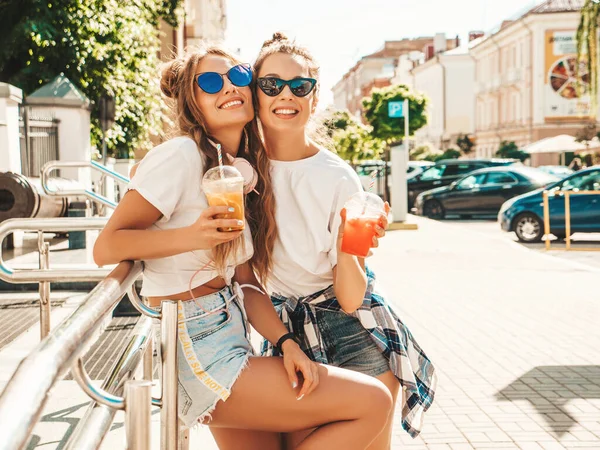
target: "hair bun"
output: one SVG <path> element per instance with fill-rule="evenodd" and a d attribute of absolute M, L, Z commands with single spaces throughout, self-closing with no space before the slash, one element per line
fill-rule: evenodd
<path fill-rule="evenodd" d="M 263 48 L 267 47 L 277 42 L 289 41 L 289 39 L 284 33 L 280 32 L 275 32 L 270 40 L 266 40 L 263 44 Z"/>
<path fill-rule="evenodd" d="M 179 76 L 182 70 L 184 63 L 183 59 L 177 58 L 167 63 L 166 63 L 162 71 L 162 75 L 160 83 L 160 87 L 163 94 L 169 98 L 178 98 L 180 83 Z"/>

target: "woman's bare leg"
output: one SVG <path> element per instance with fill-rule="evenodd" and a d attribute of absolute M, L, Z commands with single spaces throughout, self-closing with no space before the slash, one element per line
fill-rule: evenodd
<path fill-rule="evenodd" d="M 371 444 L 368 448 L 368 450 L 390 450 L 393 428 L 393 423 L 395 406 L 398 395 L 400 384 L 398 380 L 391 371 L 388 371 L 376 378 L 385 384 L 392 396 L 394 405 L 390 411 L 386 426 L 377 438 Z"/>
<path fill-rule="evenodd" d="M 298 450 L 343 448 L 349 450 L 364 450 L 377 436 L 385 426 L 392 406 L 392 398 L 387 388 L 377 379 L 355 372 L 328 366 L 319 366 L 320 383 L 317 389 L 300 401 L 296 399 L 296 393 L 291 387 L 281 358 L 251 358 L 247 369 L 243 371 L 233 388 L 231 397 L 225 402 L 219 402 L 212 416 L 211 426 L 240 429 L 279 432 L 296 431 L 319 427 L 298 446 Z"/>
<path fill-rule="evenodd" d="M 391 442 L 393 429 L 394 409 L 396 408 L 393 407 L 388 418 L 386 426 L 376 439 L 368 448 L 368 450 L 389 450 L 391 446 Z M 296 449 L 300 444 L 313 430 L 302 430 L 302 431 L 291 433 L 286 433 L 283 437 L 284 449 L 289 450 Z M 385 384 L 392 396 L 395 406 L 400 387 L 400 383 L 390 370 L 376 378 Z"/>
<path fill-rule="evenodd" d="M 217 444 L 219 450 L 283 450 L 282 438 L 281 434 L 273 432 L 250 430 L 234 429 L 215 427 L 211 426 L 210 430 Z"/>

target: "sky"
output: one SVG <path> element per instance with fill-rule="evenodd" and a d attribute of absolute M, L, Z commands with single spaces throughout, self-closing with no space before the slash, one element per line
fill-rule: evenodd
<path fill-rule="evenodd" d="M 423 36 L 432 36 L 436 33 L 444 32 L 448 38 L 458 35 L 464 43 L 470 30 L 488 31 L 499 25 L 502 21 L 539 4 L 542 0 L 227 0 L 227 20 L 226 43 L 231 49 L 239 49 L 242 58 L 253 63 L 263 42 L 276 31 L 281 31 L 309 49 L 321 66 L 321 89 L 320 107 L 324 107 L 334 101 L 330 89 L 360 58 L 383 47 L 384 41 Z"/>

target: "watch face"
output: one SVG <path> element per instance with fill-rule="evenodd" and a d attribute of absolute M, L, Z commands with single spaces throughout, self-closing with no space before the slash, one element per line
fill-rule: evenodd
<path fill-rule="evenodd" d="M 569 99 L 574 99 L 586 94 L 589 88 L 589 75 L 586 63 L 582 61 L 578 61 L 576 57 L 566 57 L 556 62 L 551 68 L 549 75 L 549 81 L 552 88 L 555 92 L 564 98 Z"/>

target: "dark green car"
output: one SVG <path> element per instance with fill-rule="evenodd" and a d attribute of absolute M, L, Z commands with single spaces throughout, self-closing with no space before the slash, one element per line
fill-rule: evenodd
<path fill-rule="evenodd" d="M 541 188 L 557 181 L 558 177 L 538 169 L 520 165 L 502 167 L 495 167 L 478 170 L 471 173 L 450 185 L 421 193 L 417 198 L 415 204 L 417 214 L 436 219 L 441 219 L 448 215 L 470 216 L 483 215 L 497 215 L 502 205 L 508 200 L 516 196 Z"/>

